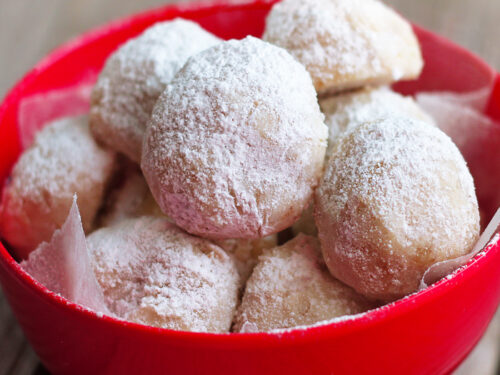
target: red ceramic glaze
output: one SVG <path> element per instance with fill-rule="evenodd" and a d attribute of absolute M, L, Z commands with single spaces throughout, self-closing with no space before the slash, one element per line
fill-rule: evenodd
<path fill-rule="evenodd" d="M 128 323 L 105 316 L 101 317 L 50 292 L 24 272 L 4 247 L 0 245 L 0 281 L 6 296 L 28 339 L 47 368 L 55 374 L 260 374 L 442 374 L 451 372 L 476 344 L 487 326 L 500 300 L 500 245 L 497 241 L 451 278 L 442 280 L 422 292 L 353 319 L 322 326 L 276 334 L 207 334 L 171 331 Z M 35 94 L 93 82 L 107 55 L 121 43 L 155 22 L 180 16 L 195 20 L 207 29 L 224 38 L 239 38 L 249 34 L 260 36 L 271 1 L 258 1 L 250 4 L 231 5 L 218 2 L 204 5 L 181 5 L 164 7 L 122 20 L 85 34 L 53 52 L 24 77 L 8 94 L 0 108 L 0 183 L 5 178 L 20 152 L 20 145 L 17 126 L 20 101 Z M 493 70 L 471 53 L 429 32 L 415 27 L 422 45 L 426 63 L 422 77 L 416 82 L 397 84 L 397 89 L 408 94 L 421 90 L 470 91 L 497 82 L 488 107 L 489 114 L 500 120 L 500 78 Z M 61 106 L 60 111 L 51 112 L 48 116 L 62 116 L 72 109 Z"/>

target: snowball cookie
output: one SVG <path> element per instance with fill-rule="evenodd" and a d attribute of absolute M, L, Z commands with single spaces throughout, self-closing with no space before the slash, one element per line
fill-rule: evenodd
<path fill-rule="evenodd" d="M 166 217 L 156 203 L 140 170 L 136 165 L 127 165 L 124 172 L 123 180 L 108 194 L 106 205 L 107 206 L 99 219 L 99 226 L 111 226 L 125 219 L 143 216 L 157 216 Z"/>
<path fill-rule="evenodd" d="M 152 326 L 179 330 L 205 332 L 229 332 L 238 298 L 239 278 L 234 262 L 222 249 L 209 241 L 188 235 L 163 218 L 153 217 L 142 217 L 122 221 L 111 227 L 99 229 L 88 236 L 88 246 L 97 280 L 103 289 L 106 304 L 112 313 L 126 320 Z"/>
<path fill-rule="evenodd" d="M 419 45 L 410 24 L 391 9 L 377 0 L 283 0 L 273 7 L 267 18 L 263 39 L 286 49 L 299 61 L 304 65 L 311 75 L 316 89 L 319 93 L 332 92 L 372 85 L 386 84 L 403 79 L 413 79 L 418 77 L 423 67 L 423 62 Z"/>
<path fill-rule="evenodd" d="M 376 121 L 375 120 L 397 115 L 408 116 L 415 119 L 424 121 L 435 126 L 434 120 L 426 113 L 419 106 L 411 97 L 406 97 L 394 92 L 387 87 L 373 88 L 368 88 L 363 89 L 327 98 L 320 101 L 320 106 L 325 116 L 325 122 L 329 129 L 328 145 L 326 153 L 326 161 L 330 157 L 335 141 L 346 131 L 366 122 Z M 314 221 L 313 212 L 314 206 L 312 203 L 302 214 L 299 220 L 293 224 L 292 229 L 295 234 L 302 233 L 315 236 L 317 235 L 317 231 Z"/>
<path fill-rule="evenodd" d="M 141 166 L 154 197 L 163 211 L 181 227 L 190 233 L 214 239 L 241 238 L 260 238 L 279 231 L 291 225 L 298 217 L 309 201 L 322 171 L 327 136 L 327 132 L 310 77 L 306 70 L 284 50 L 252 37 L 224 42 L 190 58 L 157 101 L 144 140 Z"/>
<path fill-rule="evenodd" d="M 98 140 L 107 146 L 126 155 L 135 162 L 140 163 L 142 140 L 146 125 L 155 102 L 167 84 L 190 56 L 219 42 L 218 38 L 203 29 L 196 23 L 181 19 L 158 23 L 149 28 L 139 36 L 128 41 L 109 57 L 92 92 L 91 99 L 91 131 Z"/>
<path fill-rule="evenodd" d="M 435 127 L 424 122 L 402 117 L 395 117 L 370 123 L 365 123 L 345 133 L 336 144 L 315 197 L 315 220 L 318 230 L 325 262 L 333 275 L 367 297 L 388 301 L 404 296 L 417 290 L 425 270 L 434 263 L 461 256 L 469 252 L 477 239 L 479 230 L 479 211 L 472 178 L 462 156 L 449 137 Z"/>
<path fill-rule="evenodd" d="M 258 257 L 262 254 L 265 249 L 269 249 L 277 246 L 278 240 L 277 234 L 273 234 L 266 237 L 254 240 L 244 239 L 229 239 L 216 241 L 214 242 L 233 257 L 238 271 L 243 284 L 247 281 L 253 269 L 257 263 Z"/>
<path fill-rule="evenodd" d="M 318 240 L 313 237 L 301 234 L 282 246 L 267 251 L 260 257 L 259 261 L 247 283 L 244 295 L 236 316 L 234 330 L 238 332 L 248 332 L 267 331 L 308 325 L 346 315 L 360 313 L 372 307 L 365 299 L 350 288 L 334 279 L 327 270 L 321 258 Z"/>
<path fill-rule="evenodd" d="M 368 88 L 344 94 L 331 97 L 320 101 L 320 106 L 325 116 L 325 122 L 329 129 L 329 136 L 326 157 L 330 156 L 335 140 L 338 137 L 344 132 L 365 122 L 371 122 L 379 119 L 383 119 L 389 116 L 400 115 L 424 121 L 429 123 L 435 125 L 434 120 L 416 103 L 412 97 L 404 96 L 393 91 L 386 87 Z"/>
<path fill-rule="evenodd" d="M 77 194 L 82 223 L 85 231 L 90 231 L 96 214 L 102 202 L 103 195 L 114 168 L 115 154 L 98 146 L 90 134 L 87 116 L 60 119 L 47 125 L 37 133 L 33 144 L 21 156 L 14 167 L 11 176 L 4 189 L 0 206 L 0 234 L 14 249 L 17 256 L 23 259 L 43 241 L 49 241 L 55 229 L 60 228 L 66 219 L 73 201 L 73 195 Z"/>

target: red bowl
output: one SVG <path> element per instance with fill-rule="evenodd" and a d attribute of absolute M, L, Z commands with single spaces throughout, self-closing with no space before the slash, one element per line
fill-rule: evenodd
<path fill-rule="evenodd" d="M 143 326 L 99 315 L 72 303 L 49 291 L 24 272 L 4 247 L 0 245 L 0 280 L 5 294 L 28 339 L 46 367 L 53 373 L 89 374 L 96 373 L 242 374 L 349 374 L 360 373 L 383 374 L 438 374 L 450 372 L 462 361 L 484 332 L 500 301 L 500 245 L 497 241 L 451 277 L 444 279 L 421 292 L 353 319 L 305 329 L 298 329 L 282 333 L 234 334 L 212 334 L 180 332 Z M 257 1 L 250 4 L 234 5 L 221 3 L 168 6 L 134 16 L 87 33 L 56 50 L 42 61 L 11 90 L 0 107 L 0 182 L 5 178 L 21 150 L 18 130 L 20 101 L 33 95 L 93 82 L 108 54 L 120 44 L 155 22 L 180 16 L 197 21 L 205 28 L 224 38 L 240 38 L 248 34 L 260 36 L 264 26 L 264 21 L 273 1 Z M 489 116 L 500 118 L 500 76 L 474 55 L 434 34 L 416 27 L 416 31 L 422 45 L 426 63 L 422 77 L 416 82 L 398 84 L 397 89 L 405 93 L 434 90 L 471 91 L 497 82 L 488 107 Z M 62 105 L 46 115 L 47 119 L 71 113 L 74 109 Z"/>

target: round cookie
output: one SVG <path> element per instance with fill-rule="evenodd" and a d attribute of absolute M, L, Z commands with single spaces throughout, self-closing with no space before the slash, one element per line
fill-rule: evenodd
<path fill-rule="evenodd" d="M 327 133 L 310 78 L 305 69 L 284 50 L 252 37 L 224 42 L 190 58 L 157 101 L 144 140 L 141 167 L 152 192 L 161 209 L 181 227 L 191 233 L 213 239 L 244 238 L 260 238 L 279 231 L 291 225 L 298 217 L 309 201 L 322 172 Z"/>
<path fill-rule="evenodd" d="M 479 216 L 473 181 L 463 157 L 447 135 L 432 125 L 405 117 L 393 117 L 371 123 L 365 123 L 345 133 L 336 143 L 315 197 L 315 220 L 318 230 L 325 262 L 333 275 L 367 297 L 388 301 L 402 297 L 417 290 L 425 270 L 434 263 L 457 257 L 468 253 L 476 241 L 479 233 Z"/>
<path fill-rule="evenodd" d="M 49 124 L 37 133 L 33 144 L 21 156 L 15 165 L 3 191 L 0 207 L 0 234 L 13 248 L 17 256 L 23 259 L 43 241 L 49 241 L 54 231 L 60 227 L 66 219 L 73 201 L 73 195 L 77 195 L 83 227 L 86 232 L 91 230 L 95 216 L 101 204 L 105 190 L 114 168 L 115 154 L 100 147 L 90 134 L 87 115 L 82 117 L 65 118 Z"/>
<path fill-rule="evenodd" d="M 111 227 L 99 229 L 87 237 L 88 247 L 97 280 L 103 290 L 106 304 L 111 312 L 126 320 L 152 326 L 178 330 L 204 332 L 228 332 L 238 300 L 239 278 L 234 262 L 222 249 L 208 241 L 188 235 L 163 218 L 153 217 L 143 217 L 122 221 Z"/>
<path fill-rule="evenodd" d="M 326 157 L 329 157 L 336 139 L 343 133 L 363 123 L 376 121 L 391 116 L 400 116 L 409 117 L 435 125 L 434 120 L 409 96 L 403 96 L 391 90 L 387 87 L 379 88 L 368 88 L 331 97 L 320 101 L 320 106 L 325 117 L 325 123 L 329 129 L 329 136 Z"/>
<path fill-rule="evenodd" d="M 418 77 L 423 67 L 423 62 L 418 41 L 412 30 L 411 25 L 391 9 L 377 0 L 284 0 L 274 5 L 267 18 L 263 39 L 286 49 L 299 61 L 304 65 L 311 75 L 315 88 L 320 94 L 337 92 L 369 85 L 387 84 L 403 79 L 413 79 Z"/>
<path fill-rule="evenodd" d="M 397 115 L 406 116 L 435 125 L 433 119 L 421 109 L 412 97 L 406 97 L 394 92 L 387 87 L 381 87 L 379 88 L 366 88 L 356 91 L 330 97 L 320 101 L 320 106 L 325 117 L 325 123 L 329 129 L 328 147 L 326 153 L 326 161 L 330 156 L 334 145 L 337 139 L 345 132 L 366 122 L 370 122 L 388 117 Z M 311 204 L 302 214 L 300 218 L 292 227 L 294 234 L 301 232 L 310 235 L 317 236 L 317 231 L 313 216 L 314 204 Z"/>
<path fill-rule="evenodd" d="M 143 135 L 154 104 L 169 82 L 190 56 L 220 42 L 218 38 L 203 29 L 197 24 L 191 21 L 180 19 L 155 24 L 138 36 L 128 41 L 120 47 L 108 58 L 104 67 L 92 92 L 91 101 L 91 131 L 98 140 L 107 146 L 126 155 L 135 162 L 140 162 Z"/>
<path fill-rule="evenodd" d="M 301 234 L 284 245 L 267 251 L 259 257 L 259 261 L 247 283 L 243 298 L 235 319 L 234 332 L 257 332 L 311 325 L 323 321 L 330 320 L 337 317 L 364 312 L 373 306 L 349 287 L 334 279 L 327 270 L 321 258 L 318 239 Z"/>

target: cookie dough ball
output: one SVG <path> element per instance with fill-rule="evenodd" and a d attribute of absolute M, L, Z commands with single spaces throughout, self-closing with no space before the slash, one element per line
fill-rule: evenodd
<path fill-rule="evenodd" d="M 304 65 L 311 75 L 315 88 L 319 93 L 336 92 L 371 85 L 387 84 L 403 79 L 413 79 L 418 77 L 423 67 L 423 62 L 419 45 L 410 24 L 388 7 L 376 0 L 283 0 L 273 7 L 267 18 L 263 39 L 286 49 L 299 61 Z"/>
<path fill-rule="evenodd" d="M 135 162 L 140 162 L 143 135 L 154 104 L 169 82 L 190 56 L 220 42 L 218 38 L 203 29 L 196 23 L 180 19 L 155 24 L 137 37 L 128 41 L 109 57 L 92 92 L 91 101 L 91 131 L 98 140 L 107 146 L 126 155 Z"/>
<path fill-rule="evenodd" d="M 126 165 L 124 172 L 123 180 L 109 193 L 104 211 L 99 219 L 99 226 L 111 226 L 125 219 L 144 216 L 155 216 L 166 217 L 156 203 L 140 170 L 136 165 L 130 163 Z"/>
<path fill-rule="evenodd" d="M 279 231 L 291 225 L 298 217 L 309 201 L 322 172 L 327 133 L 310 77 L 303 67 L 284 50 L 252 37 L 222 43 L 190 58 L 157 101 L 145 136 L 141 166 L 154 197 L 163 211 L 181 227 L 191 233 L 213 239 L 244 238 L 260 238 Z"/>
<path fill-rule="evenodd" d="M 469 252 L 477 239 L 479 230 L 479 216 L 473 181 L 463 157 L 447 135 L 432 125 L 405 117 L 394 117 L 372 123 L 365 123 L 344 134 L 336 143 L 321 183 L 316 192 L 315 217 L 325 261 L 333 275 L 367 297 L 388 301 L 402 297 L 417 290 L 425 270 L 434 263 L 461 256 Z"/>
<path fill-rule="evenodd" d="M 54 231 L 65 222 L 75 194 L 77 195 L 83 227 L 86 232 L 90 231 L 96 214 L 101 205 L 105 189 L 114 169 L 115 154 L 98 146 L 90 134 L 87 116 L 62 119 L 47 125 L 36 135 L 34 143 L 21 156 L 14 167 L 11 176 L 4 189 L 0 206 L 0 234 L 13 248 L 18 257 L 24 258 L 43 241 L 49 241 Z"/>
<path fill-rule="evenodd" d="M 329 157 L 336 139 L 344 132 L 366 122 L 371 122 L 395 115 L 409 117 L 435 125 L 434 120 L 414 101 L 412 97 L 405 97 L 391 90 L 387 87 L 379 88 L 367 88 L 357 91 L 331 97 L 320 101 L 320 106 L 325 116 L 325 122 L 329 129 L 329 136 L 326 157 Z"/>
<path fill-rule="evenodd" d="M 238 299 L 239 277 L 233 260 L 219 247 L 206 240 L 188 235 L 163 218 L 142 217 L 122 221 L 111 227 L 99 229 L 87 237 L 88 246 L 97 280 L 103 290 L 106 304 L 111 312 L 126 320 L 152 326 L 178 330 L 204 332 L 229 332 Z"/>
<path fill-rule="evenodd" d="M 342 316 L 364 312 L 373 306 L 350 288 L 336 280 L 331 276 L 321 259 L 318 239 L 301 234 L 284 245 L 265 252 L 259 259 L 259 261 L 247 283 L 244 295 L 236 316 L 234 330 L 238 332 L 251 332 L 266 331 L 310 325 Z"/>
<path fill-rule="evenodd" d="M 238 272 L 243 284 L 247 281 L 253 269 L 257 263 L 258 258 L 265 250 L 277 246 L 278 241 L 277 234 L 274 234 L 263 238 L 253 240 L 245 239 L 231 239 L 215 241 L 216 244 L 233 256 Z"/>

